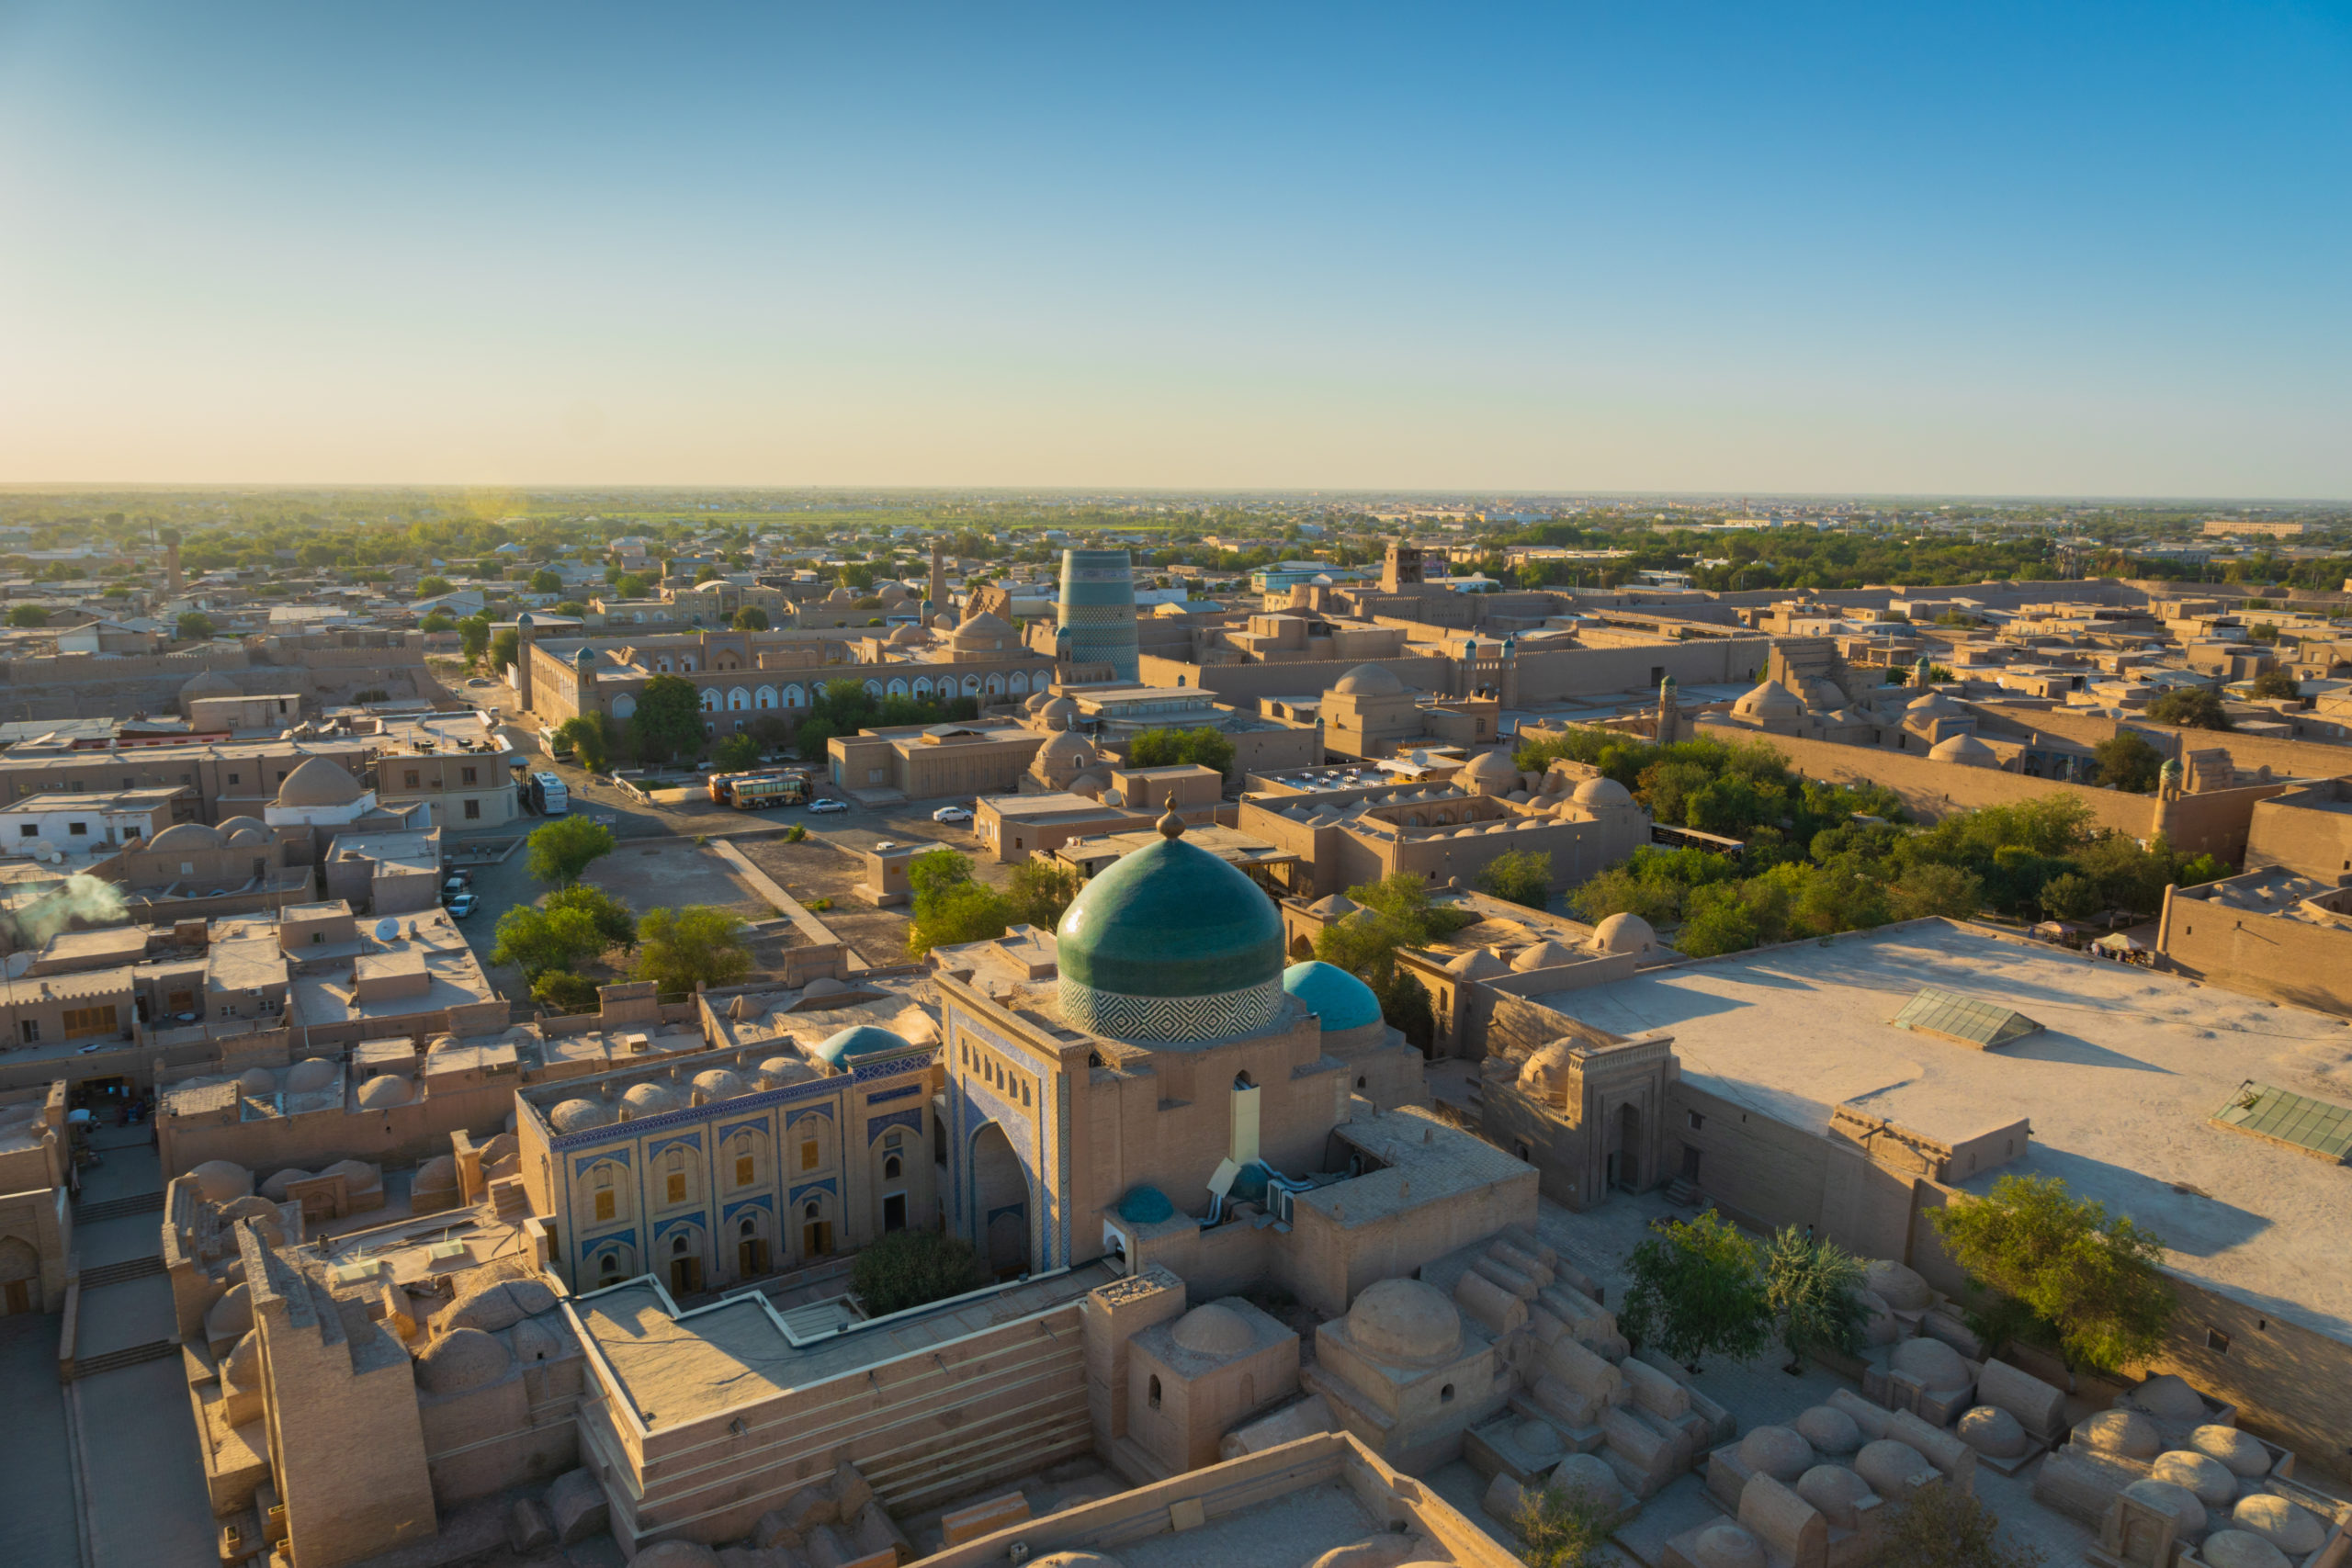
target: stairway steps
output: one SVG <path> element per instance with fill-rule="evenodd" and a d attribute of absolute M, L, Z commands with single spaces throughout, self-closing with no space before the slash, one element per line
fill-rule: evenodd
<path fill-rule="evenodd" d="M 150 1213 L 160 1213 L 164 1207 L 164 1194 L 160 1190 L 92 1203 L 79 1203 L 74 1206 L 74 1216 L 76 1224 L 89 1224 Z"/>
<path fill-rule="evenodd" d="M 159 1340 L 75 1360 L 74 1376 L 78 1379 L 166 1358 L 178 1353 L 179 1346 L 173 1340 Z"/>
<path fill-rule="evenodd" d="M 82 1286 L 85 1290 L 164 1273 L 165 1267 L 160 1255 L 149 1255 L 82 1269 L 79 1276 Z"/>

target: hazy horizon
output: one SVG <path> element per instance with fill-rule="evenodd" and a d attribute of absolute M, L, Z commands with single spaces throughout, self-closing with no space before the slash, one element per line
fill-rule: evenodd
<path fill-rule="evenodd" d="M 1591 9 L 770 10 L 206 8 L 0 0 L 0 195 L 14 231 L 0 254 L 0 481 L 17 488 L 465 488 L 1537 495 L 2318 503 L 2352 495 L 2352 304 L 2346 292 L 2352 17 L 2302 6 Z"/>

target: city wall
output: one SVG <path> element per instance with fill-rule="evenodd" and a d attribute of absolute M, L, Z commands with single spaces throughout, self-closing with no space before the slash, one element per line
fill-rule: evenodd
<path fill-rule="evenodd" d="M 2141 716 L 2124 720 L 2064 709 L 2044 709 L 1992 702 L 1978 702 L 1968 705 L 1995 723 L 1984 728 L 1987 734 L 2003 735 L 2036 730 L 2093 748 L 2126 729 L 2141 734 L 2168 758 L 2178 759 L 2187 751 L 2212 748 L 2226 749 L 2235 768 L 2250 771 L 2267 765 L 2275 775 L 2322 779 L 2352 773 L 2352 747 L 2165 725 Z"/>

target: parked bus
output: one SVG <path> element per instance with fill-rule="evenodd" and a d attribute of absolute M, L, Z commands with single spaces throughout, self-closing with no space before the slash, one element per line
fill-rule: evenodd
<path fill-rule="evenodd" d="M 554 761 L 569 761 L 573 760 L 574 754 L 571 743 L 559 739 L 557 728 L 552 726 L 543 726 L 538 729 L 537 734 L 543 749 Z"/>
<path fill-rule="evenodd" d="M 560 776 L 551 772 L 537 772 L 530 775 L 528 783 L 528 802 L 533 810 L 544 817 L 563 817 L 568 815 L 568 789 Z"/>
<path fill-rule="evenodd" d="M 752 773 L 745 772 L 716 773 L 707 775 L 707 784 L 708 797 L 713 803 L 727 804 L 730 798 L 730 787 L 735 781 L 753 776 Z"/>
<path fill-rule="evenodd" d="M 790 773 L 749 775 L 738 778 L 730 787 L 731 804 L 739 810 L 762 809 L 804 803 L 808 798 L 809 785 L 806 773 Z"/>

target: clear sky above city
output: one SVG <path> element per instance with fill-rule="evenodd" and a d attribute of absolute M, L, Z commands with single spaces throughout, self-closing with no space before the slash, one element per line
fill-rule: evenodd
<path fill-rule="evenodd" d="M 1594 489 L 2352 497 L 2352 7 L 2337 5 L 1111 6 L 129 6 L 0 0 L 0 480 Z"/>

